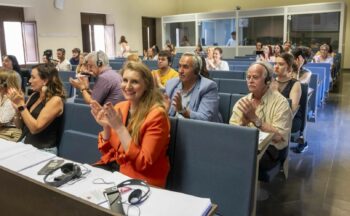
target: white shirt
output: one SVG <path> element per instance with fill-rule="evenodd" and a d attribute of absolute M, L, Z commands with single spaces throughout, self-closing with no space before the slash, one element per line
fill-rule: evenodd
<path fill-rule="evenodd" d="M 227 43 L 226 46 L 234 47 L 238 45 L 237 44 L 236 40 L 235 40 L 232 38 L 230 38 Z"/>
<path fill-rule="evenodd" d="M 66 59 L 64 61 L 60 62 L 56 65 L 57 70 L 60 71 L 71 71 L 72 69 L 70 62 Z"/>

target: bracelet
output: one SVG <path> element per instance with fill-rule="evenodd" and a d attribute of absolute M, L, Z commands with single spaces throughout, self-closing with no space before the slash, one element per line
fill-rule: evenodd
<path fill-rule="evenodd" d="M 23 105 L 18 107 L 18 111 L 21 112 L 25 110 L 26 109 L 26 105 Z"/>

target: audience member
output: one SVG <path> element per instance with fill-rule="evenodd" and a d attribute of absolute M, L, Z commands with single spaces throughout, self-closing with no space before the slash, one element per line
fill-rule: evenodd
<path fill-rule="evenodd" d="M 294 56 L 288 53 L 284 53 L 276 58 L 276 62 L 274 67 L 274 71 L 276 75 L 276 79 L 271 86 L 272 90 L 274 88 L 280 92 L 283 96 L 291 100 L 291 104 L 292 112 L 294 117 L 291 131 L 292 133 L 300 131 L 302 125 L 303 119 L 302 113 L 300 108 L 300 100 L 302 93 L 301 86 L 300 82 L 292 77 L 293 70 L 292 66 L 294 63 Z"/>
<path fill-rule="evenodd" d="M 205 54 L 205 53 L 203 49 L 201 44 L 199 44 L 196 46 L 196 50 L 195 48 L 194 53 L 200 56 L 204 56 Z"/>
<path fill-rule="evenodd" d="M 232 47 L 236 47 L 237 46 L 236 37 L 236 32 L 231 32 L 231 37 L 228 41 L 226 45 L 227 46 Z"/>
<path fill-rule="evenodd" d="M 18 116 L 16 116 L 16 111 L 12 104 L 10 99 L 6 96 L 8 89 L 12 88 L 17 91 L 21 91 L 18 82 L 18 77 L 15 71 L 6 70 L 0 69 L 0 139 L 3 139 L 17 142 L 21 135 L 21 129 L 17 128 L 16 129 L 15 120 Z"/>
<path fill-rule="evenodd" d="M 313 59 L 313 62 L 318 63 L 330 63 L 332 67 L 333 63 L 333 57 L 329 52 L 329 45 L 325 44 L 321 45 L 320 48 L 319 55 L 315 55 Z"/>
<path fill-rule="evenodd" d="M 76 68 L 76 72 L 77 74 L 88 73 L 87 64 L 86 66 L 87 61 L 86 63 L 85 58 L 88 54 L 87 52 L 84 52 L 80 54 L 79 57 L 79 63 Z"/>
<path fill-rule="evenodd" d="M 285 160 L 287 153 L 292 120 L 292 114 L 287 99 L 282 96 L 279 92 L 271 90 L 269 87 L 273 71 L 272 66 L 267 62 L 255 62 L 247 69 L 247 83 L 250 93 L 246 96 L 242 98 L 234 105 L 233 112 L 230 120 L 230 124 L 253 127 L 265 132 L 274 133 L 272 142 L 259 162 L 259 179 L 264 179 L 263 174 L 274 167 L 279 163 Z"/>
<path fill-rule="evenodd" d="M 262 49 L 263 51 L 263 53 L 259 55 L 258 54 L 257 61 L 261 61 L 274 62 L 275 60 L 275 59 L 272 53 L 272 49 L 270 45 L 264 45 Z"/>
<path fill-rule="evenodd" d="M 208 46 L 207 51 L 206 64 L 208 70 L 210 64 L 211 65 L 212 65 L 214 60 L 213 59 L 214 47 L 209 47 Z"/>
<path fill-rule="evenodd" d="M 170 134 L 170 123 L 164 106 L 162 93 L 155 86 L 152 75 L 148 68 L 140 62 L 133 62 L 131 61 L 126 63 L 121 72 L 123 78 L 122 87 L 123 93 L 127 101 L 120 103 L 113 107 L 110 102 L 103 106 L 94 101 L 91 105 L 91 111 L 97 122 L 103 127 L 103 131 L 99 134 L 98 147 L 103 156 L 96 165 L 109 170 L 113 171 L 116 163 L 120 164 L 120 172 L 132 178 L 141 179 L 154 186 L 161 187 L 165 187 L 167 176 L 170 168 L 169 159 L 167 155 Z"/>
<path fill-rule="evenodd" d="M 79 77 L 75 79 L 70 78 L 71 85 L 81 91 L 84 101 L 89 104 L 94 100 L 103 105 L 107 103 L 107 102 L 111 102 L 113 105 L 123 100 L 124 100 L 121 89 L 121 84 L 122 80 L 121 76 L 109 67 L 109 63 L 108 56 L 102 51 L 89 53 L 85 58 L 88 71 L 94 75 L 97 79 L 92 90 L 90 90 L 89 85 L 88 79 L 85 77 Z"/>
<path fill-rule="evenodd" d="M 120 38 L 119 45 L 120 45 L 121 53 L 121 55 L 119 56 L 123 57 L 127 57 L 130 51 L 130 48 L 126 39 L 125 36 L 122 35 Z"/>
<path fill-rule="evenodd" d="M 283 45 L 283 48 L 284 52 L 289 53 L 291 53 L 292 49 L 292 45 L 290 41 L 285 41 Z"/>
<path fill-rule="evenodd" d="M 72 69 L 70 62 L 65 58 L 65 50 L 64 48 L 61 48 L 57 49 L 57 54 L 56 52 L 58 60 L 56 67 L 58 71 L 71 71 Z"/>
<path fill-rule="evenodd" d="M 176 50 L 173 44 L 167 44 L 164 49 L 170 52 L 173 57 L 176 55 Z"/>
<path fill-rule="evenodd" d="M 258 55 L 256 56 L 263 54 L 263 48 L 262 50 L 263 45 L 262 42 L 258 41 L 256 43 L 256 48 L 254 52 L 254 54 Z"/>
<path fill-rule="evenodd" d="M 191 46 L 191 45 L 187 36 L 185 35 L 184 35 L 180 43 L 180 46 Z"/>
<path fill-rule="evenodd" d="M 172 116 L 215 122 L 222 122 L 221 116 L 218 111 L 219 103 L 218 89 L 217 84 L 213 81 L 201 76 L 200 74 L 202 66 L 202 61 L 200 57 L 192 53 L 184 53 L 179 62 L 179 77 L 169 80 L 166 85 L 166 93 L 169 97 L 171 101 L 171 105 L 169 111 L 169 115 Z"/>
<path fill-rule="evenodd" d="M 69 61 L 71 65 L 78 65 L 80 62 L 80 56 L 81 50 L 78 48 L 74 48 L 72 51 L 72 57 Z"/>
<path fill-rule="evenodd" d="M 129 61 L 134 61 L 138 62 L 141 61 L 138 55 L 139 54 L 130 54 L 128 55 L 126 60 Z"/>
<path fill-rule="evenodd" d="M 147 52 L 145 49 L 144 51 L 144 55 L 143 60 L 151 60 L 155 61 L 158 60 L 158 55 L 155 54 L 155 49 L 153 48 L 148 48 Z"/>
<path fill-rule="evenodd" d="M 275 58 L 283 53 L 284 53 L 284 51 L 282 45 L 278 44 L 277 43 L 274 47 L 273 54 Z"/>
<path fill-rule="evenodd" d="M 31 144 L 38 148 L 52 153 L 57 155 L 57 144 L 61 127 L 64 108 L 65 93 L 63 85 L 58 75 L 57 69 L 52 64 L 40 64 L 33 67 L 29 82 L 34 93 L 33 93 L 25 104 L 24 94 L 14 88 L 9 89 L 7 95 L 18 111 L 18 115 L 19 117 L 16 122 L 17 127 L 22 127 L 22 135 L 19 140 L 27 144 Z"/>
<path fill-rule="evenodd" d="M 2 65 L 3 63 L 3 68 L 4 68 L 8 70 L 12 70 L 16 72 L 17 80 L 19 85 L 24 92 L 25 86 L 25 84 L 22 79 L 22 75 L 20 67 L 16 57 L 12 55 L 5 55 L 3 58 Z"/>
<path fill-rule="evenodd" d="M 51 63 L 52 59 L 52 54 L 53 56 L 52 51 L 51 49 L 47 49 L 49 50 L 45 50 L 42 57 L 42 60 L 44 64 L 53 63 L 52 61 Z"/>
<path fill-rule="evenodd" d="M 311 55 L 311 51 L 310 48 L 302 46 L 299 46 L 292 51 L 292 55 L 294 56 L 295 64 L 293 64 L 297 67 L 293 69 L 293 73 L 292 77 L 298 80 L 302 83 L 306 83 L 309 84 L 311 77 L 312 74 L 310 70 L 304 67 L 303 67 L 308 61 Z"/>
<path fill-rule="evenodd" d="M 222 50 L 221 48 L 217 47 L 214 49 L 213 56 L 213 61 L 212 63 L 208 62 L 207 67 L 208 70 L 211 71 L 218 70 L 225 71 L 229 71 L 229 66 L 227 62 L 228 61 L 221 60 L 223 51 Z"/>
<path fill-rule="evenodd" d="M 171 68 L 171 56 L 170 52 L 166 51 L 162 51 L 159 53 L 158 62 L 158 69 L 152 71 L 152 74 L 156 82 L 157 86 L 161 88 L 165 88 L 167 81 L 171 79 L 179 76 L 178 72 Z"/>

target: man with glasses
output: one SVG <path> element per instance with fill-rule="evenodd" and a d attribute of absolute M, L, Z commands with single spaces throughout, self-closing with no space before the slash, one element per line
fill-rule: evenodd
<path fill-rule="evenodd" d="M 121 90 L 121 86 L 122 78 L 120 74 L 113 70 L 109 66 L 109 61 L 107 55 L 102 51 L 89 53 L 85 58 L 87 62 L 86 66 L 88 71 L 92 74 L 92 76 L 96 77 L 96 81 L 91 91 L 89 87 L 89 82 L 87 77 L 81 77 L 81 76 L 76 79 L 70 79 L 71 85 L 80 91 L 86 104 L 90 104 L 92 100 L 96 100 L 99 104 L 103 105 L 110 101 L 114 105 L 119 102 L 124 100 L 124 98 Z"/>

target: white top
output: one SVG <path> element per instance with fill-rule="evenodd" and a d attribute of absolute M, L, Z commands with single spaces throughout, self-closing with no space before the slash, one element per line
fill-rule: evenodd
<path fill-rule="evenodd" d="M 329 64 L 333 65 L 333 58 L 332 56 L 328 56 L 326 59 L 322 59 L 320 55 L 316 55 L 318 56 L 314 56 L 313 61 L 316 63 L 331 63 Z"/>
<path fill-rule="evenodd" d="M 235 41 L 233 38 L 230 38 L 227 43 L 226 46 L 232 47 L 236 47 L 237 45 L 236 39 Z"/>
<path fill-rule="evenodd" d="M 216 70 L 225 71 L 229 71 L 229 66 L 227 61 L 225 61 L 221 60 L 220 63 L 215 65 L 214 61 L 213 64 L 213 65 L 208 64 L 207 67 L 208 70 L 212 71 Z"/>
<path fill-rule="evenodd" d="M 56 65 L 57 70 L 60 71 L 72 71 L 72 68 L 70 63 L 66 58 L 64 61 L 60 62 Z"/>
<path fill-rule="evenodd" d="M 16 113 L 16 111 L 12 105 L 11 101 L 5 96 L 3 99 L 1 95 L 0 96 L 0 125 L 8 124 L 10 125 L 14 125 L 13 120 Z"/>

